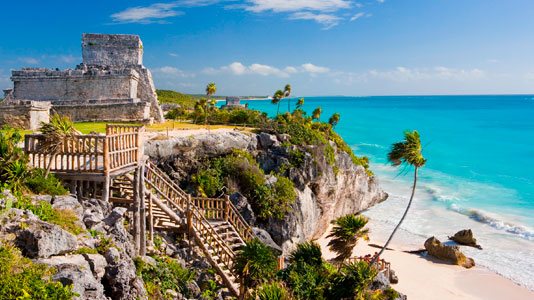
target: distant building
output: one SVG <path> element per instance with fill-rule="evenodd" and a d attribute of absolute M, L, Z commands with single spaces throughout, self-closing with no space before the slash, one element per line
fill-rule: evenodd
<path fill-rule="evenodd" d="M 226 97 L 226 104 L 221 107 L 222 108 L 229 108 L 227 109 L 236 108 L 245 108 L 246 106 L 240 103 L 240 100 L 242 100 L 238 97 Z"/>

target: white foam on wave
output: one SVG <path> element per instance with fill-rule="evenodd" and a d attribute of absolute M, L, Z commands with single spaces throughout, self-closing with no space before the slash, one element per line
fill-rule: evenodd
<path fill-rule="evenodd" d="M 534 230 L 521 223 L 521 218 L 514 216 L 513 211 L 506 217 L 501 213 L 492 213 L 478 208 L 470 208 L 472 197 L 480 196 L 513 197 L 513 193 L 502 188 L 476 182 L 469 182 L 430 170 L 425 170 L 427 176 L 420 183 L 410 213 L 393 241 L 412 248 L 420 248 L 427 237 L 435 236 L 444 241 L 449 236 L 462 229 L 471 228 L 484 250 L 472 249 L 468 247 L 461 247 L 463 251 L 469 256 L 474 258 L 477 264 L 508 278 L 521 285 L 534 291 Z M 407 203 L 411 186 L 411 176 L 397 176 L 398 170 L 387 165 L 377 165 L 372 166 L 382 186 L 390 196 L 388 200 L 370 209 L 366 214 L 376 223 L 380 224 L 379 228 L 374 228 L 371 233 L 382 238 L 386 237 L 397 223 L 405 208 Z M 478 203 L 482 198 L 476 198 Z"/>

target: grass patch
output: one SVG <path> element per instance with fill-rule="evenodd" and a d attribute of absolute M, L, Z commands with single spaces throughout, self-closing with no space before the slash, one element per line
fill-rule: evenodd
<path fill-rule="evenodd" d="M 88 134 L 92 132 L 101 133 L 105 133 L 106 131 L 106 125 L 108 124 L 112 124 L 133 125 L 143 125 L 139 123 L 131 123 L 109 122 L 76 122 L 78 123 L 74 123 L 74 127 L 83 134 Z"/>
<path fill-rule="evenodd" d="M 37 203 L 32 203 L 31 199 L 25 197 L 21 197 L 17 202 L 13 204 L 13 207 L 20 209 L 29 210 L 39 218 L 43 221 L 54 224 L 59 226 L 63 229 L 73 234 L 77 235 L 85 231 L 84 229 L 77 224 L 78 220 L 77 216 L 74 212 L 70 210 L 58 209 L 53 208 L 51 204 L 45 201 L 40 201 Z"/>

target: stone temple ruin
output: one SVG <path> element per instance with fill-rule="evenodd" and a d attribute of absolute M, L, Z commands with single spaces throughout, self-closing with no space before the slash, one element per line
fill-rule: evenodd
<path fill-rule="evenodd" d="M 82 34 L 82 52 L 83 62 L 74 69 L 65 70 L 38 68 L 27 68 L 12 71 L 13 89 L 4 90 L 5 99 L 0 106 L 0 124 L 5 123 L 24 128 L 35 129 L 39 122 L 48 120 L 50 111 L 69 116 L 74 121 L 131 121 L 148 123 L 164 121 L 163 114 L 158 102 L 154 85 L 150 71 L 143 66 L 143 43 L 137 35 Z"/>

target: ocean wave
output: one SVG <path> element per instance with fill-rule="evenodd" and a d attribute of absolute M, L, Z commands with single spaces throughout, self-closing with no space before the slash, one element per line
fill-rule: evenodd
<path fill-rule="evenodd" d="M 455 204 L 454 204 L 449 207 L 451 210 L 467 216 L 471 219 L 476 221 L 490 226 L 498 230 L 504 231 L 530 241 L 534 241 L 534 231 L 529 229 L 524 226 L 518 225 L 502 220 L 497 219 L 482 212 L 478 210 L 472 209 L 468 209 L 462 208 Z"/>
<path fill-rule="evenodd" d="M 370 147 L 383 149 L 386 148 L 385 146 L 377 144 L 369 143 L 360 143 L 356 145 L 359 146 Z"/>

